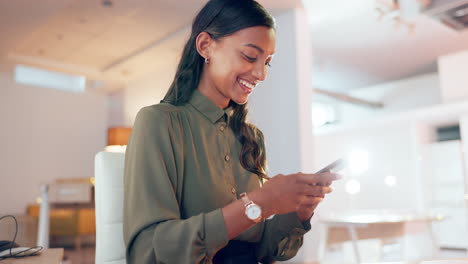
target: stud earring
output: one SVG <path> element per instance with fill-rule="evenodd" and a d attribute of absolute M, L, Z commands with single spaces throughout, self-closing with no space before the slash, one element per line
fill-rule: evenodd
<path fill-rule="evenodd" d="M 205 64 L 209 64 L 210 63 L 210 59 L 209 58 L 205 58 Z"/>

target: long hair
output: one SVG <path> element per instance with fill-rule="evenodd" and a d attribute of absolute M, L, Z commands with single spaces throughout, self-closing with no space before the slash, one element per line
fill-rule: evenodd
<path fill-rule="evenodd" d="M 180 61 L 173 81 L 167 93 L 164 98 L 164 101 L 174 105 L 182 105 L 188 102 L 191 97 L 194 90 L 198 87 L 203 69 L 204 62 L 204 58 L 199 55 L 196 48 L 196 38 L 202 32 L 207 32 L 214 40 L 218 40 L 224 37 L 246 28 L 257 26 L 264 26 L 270 28 L 275 28 L 275 23 L 274 18 L 270 15 L 266 9 L 254 0 L 210 0 L 200 11 L 193 21 L 191 35 L 184 47 Z M 255 174 L 261 179 L 268 179 L 266 172 L 266 155 L 263 148 L 264 140 L 263 135 L 260 130 L 253 125 L 246 122 L 247 112 L 247 104 L 241 105 L 231 101 L 230 104 L 233 108 L 234 112 L 229 125 L 242 146 L 239 158 L 242 166 L 247 170 Z"/>

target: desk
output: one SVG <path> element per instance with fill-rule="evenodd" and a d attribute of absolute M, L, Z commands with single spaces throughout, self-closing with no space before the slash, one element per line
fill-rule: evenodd
<path fill-rule="evenodd" d="M 323 260 L 326 250 L 328 244 L 331 244 L 351 240 L 356 262 L 361 264 L 361 259 L 357 244 L 358 239 L 364 239 L 377 238 L 382 239 L 398 237 L 405 235 L 405 225 L 409 223 L 422 223 L 426 225 L 433 245 L 433 254 L 438 251 L 438 244 L 432 228 L 432 222 L 444 220 L 442 216 L 420 213 L 407 213 L 387 211 L 368 211 L 366 212 L 357 212 L 342 214 L 331 214 L 327 216 L 319 216 L 319 220 L 323 227 L 320 239 L 319 250 L 319 259 Z"/>
<path fill-rule="evenodd" d="M 64 253 L 64 249 L 62 248 L 49 248 L 51 249 L 47 249 L 43 250 L 41 254 L 35 256 L 31 256 L 22 258 L 12 258 L 1 261 L 2 264 L 60 264 L 62 261 Z"/>

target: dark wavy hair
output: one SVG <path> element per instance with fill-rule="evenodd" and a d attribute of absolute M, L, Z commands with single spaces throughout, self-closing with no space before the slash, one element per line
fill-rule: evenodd
<path fill-rule="evenodd" d="M 203 69 L 204 59 L 197 51 L 196 46 L 196 38 L 202 32 L 207 32 L 215 41 L 232 34 L 243 29 L 256 26 L 263 26 L 275 29 L 275 23 L 274 19 L 263 6 L 253 0 L 210 0 L 200 11 L 193 21 L 191 35 L 184 47 L 182 55 L 173 81 L 163 101 L 175 105 L 182 105 L 188 102 L 191 97 L 194 90 L 198 87 Z M 266 155 L 262 145 L 264 141 L 263 135 L 260 130 L 250 123 L 246 122 L 247 112 L 247 104 L 240 105 L 232 101 L 230 103 L 234 111 L 229 125 L 242 146 L 239 158 L 242 166 L 247 170 L 257 175 L 261 179 L 268 179 L 266 172 Z"/>

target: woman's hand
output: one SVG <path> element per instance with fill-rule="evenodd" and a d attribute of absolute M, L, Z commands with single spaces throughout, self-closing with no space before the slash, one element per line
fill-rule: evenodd
<path fill-rule="evenodd" d="M 319 204 L 319 203 L 323 201 L 324 197 L 324 196 L 319 195 L 317 196 L 308 196 L 304 197 L 304 198 L 299 206 L 298 210 L 296 212 L 301 222 L 309 221 L 311 217 L 312 217 L 315 210 Z M 333 188 L 330 187 L 331 183 L 331 182 L 324 184 L 324 192 L 329 193 L 333 191 Z"/>
<path fill-rule="evenodd" d="M 272 178 L 265 183 L 263 187 L 249 194 L 249 196 L 253 201 L 261 206 L 265 217 L 274 214 L 284 214 L 296 211 L 300 219 L 309 219 L 317 205 L 326 194 L 331 192 L 332 190 L 329 186 L 331 182 L 341 178 L 339 174 L 327 173 L 315 174 L 295 173 L 297 174 L 284 175 L 280 174 Z"/>
<path fill-rule="evenodd" d="M 296 212 L 298 217 L 302 223 L 303 222 L 310 220 L 315 210 L 318 205 L 323 199 L 322 197 L 313 197 L 311 200 L 310 204 L 301 204 Z"/>

